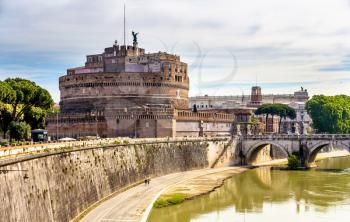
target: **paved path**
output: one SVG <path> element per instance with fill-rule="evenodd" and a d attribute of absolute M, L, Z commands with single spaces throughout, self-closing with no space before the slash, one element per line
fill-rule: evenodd
<path fill-rule="evenodd" d="M 172 185 L 177 184 L 196 177 L 209 174 L 237 168 L 239 167 L 224 167 L 226 168 L 206 169 L 176 173 L 152 179 L 149 186 L 142 184 L 128 190 L 104 202 L 85 216 L 81 221 L 86 222 L 134 222 L 145 221 L 144 213 L 148 207 L 148 210 L 156 197 L 165 189 Z"/>

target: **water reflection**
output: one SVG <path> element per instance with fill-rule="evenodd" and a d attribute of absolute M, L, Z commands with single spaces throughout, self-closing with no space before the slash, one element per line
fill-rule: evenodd
<path fill-rule="evenodd" d="M 281 221 L 271 215 L 282 214 L 289 217 L 283 221 L 299 221 L 304 218 L 314 221 L 322 221 L 332 219 L 336 215 L 345 213 L 348 218 L 350 215 L 350 173 L 347 168 L 350 168 L 350 157 L 340 158 L 328 159 L 318 163 L 320 169 L 309 171 L 291 171 L 273 170 L 268 167 L 254 169 L 233 177 L 225 182 L 224 186 L 214 192 L 176 206 L 153 210 L 151 215 L 149 221 L 156 222 L 165 221 L 169 222 L 206 221 L 231 221 L 234 217 L 238 222 L 240 218 L 245 221 L 264 219 L 272 221 Z M 331 216 L 331 218 L 323 217 L 326 215 Z"/>

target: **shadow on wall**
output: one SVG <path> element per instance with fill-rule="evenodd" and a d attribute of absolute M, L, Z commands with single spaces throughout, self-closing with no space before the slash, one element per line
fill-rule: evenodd
<path fill-rule="evenodd" d="M 215 143 L 214 141 L 188 142 L 168 142 L 134 145 L 87 149 L 82 151 L 69 152 L 63 152 L 59 154 L 12 164 L 7 166 L 0 167 L 1 170 L 16 170 L 20 169 L 28 171 L 10 171 L 6 174 L 0 174 L 0 180 L 1 188 L 0 199 L 2 203 L 0 207 L 1 216 L 9 222 L 22 221 L 68 221 L 92 204 L 119 189 L 149 177 L 163 175 L 175 172 L 208 167 L 208 144 Z"/>

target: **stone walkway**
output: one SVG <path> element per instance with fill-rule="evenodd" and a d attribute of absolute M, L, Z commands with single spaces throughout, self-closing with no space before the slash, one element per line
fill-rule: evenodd
<path fill-rule="evenodd" d="M 221 172 L 229 170 L 234 170 L 240 173 L 240 167 L 223 167 L 225 168 L 207 169 L 198 170 L 176 173 L 152 179 L 149 186 L 142 184 L 137 186 L 117 195 L 114 197 L 104 202 L 87 214 L 81 221 L 86 222 L 145 222 L 153 203 L 162 192 L 171 186 L 180 184 L 192 179 L 205 175 Z"/>

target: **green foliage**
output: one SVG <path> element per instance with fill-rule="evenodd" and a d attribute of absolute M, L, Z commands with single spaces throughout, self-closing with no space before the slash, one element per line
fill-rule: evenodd
<path fill-rule="evenodd" d="M 18 121 L 20 117 L 24 112 L 29 111 L 31 107 L 37 107 L 42 109 L 47 110 L 51 109 L 54 103 L 48 91 L 42 88 L 31 81 L 19 78 L 10 78 L 5 80 L 5 82 L 12 90 L 12 94 L 14 93 L 15 97 L 11 100 L 6 102 L 11 105 L 13 109 L 13 117 L 12 115 L 14 121 Z M 21 108 L 17 110 L 18 106 Z"/>
<path fill-rule="evenodd" d="M 1 143 L 0 141 L 0 146 L 6 146 L 8 144 L 7 141 L 2 141 Z"/>
<path fill-rule="evenodd" d="M 297 169 L 301 166 L 299 161 L 295 155 L 291 155 L 288 159 L 288 169 L 292 169 L 293 170 Z"/>
<path fill-rule="evenodd" d="M 121 143 L 119 140 L 115 140 L 113 143 L 113 144 L 118 145 L 122 144 Z"/>
<path fill-rule="evenodd" d="M 313 121 L 313 127 L 319 131 L 317 132 L 338 133 L 350 133 L 350 97 L 345 95 L 329 96 L 317 95 L 312 97 L 306 104 L 306 108 Z"/>
<path fill-rule="evenodd" d="M 45 126 L 45 120 L 47 113 L 47 111 L 42 109 L 43 108 L 35 107 L 31 107 L 29 110 L 25 111 L 24 116 L 24 121 L 28 123 L 31 127 L 33 129 L 43 129 Z"/>
<path fill-rule="evenodd" d="M 0 102 L 7 103 L 11 103 L 15 98 L 15 92 L 10 86 L 8 83 L 1 81 L 0 82 Z"/>
<path fill-rule="evenodd" d="M 60 113 L 60 109 L 57 107 L 54 106 L 46 111 L 49 113 L 57 114 Z"/>
<path fill-rule="evenodd" d="M 6 136 L 6 134 L 8 131 L 9 126 L 12 120 L 12 116 L 10 111 L 5 107 L 7 106 L 3 104 L 2 106 L 0 103 L 0 131 L 2 131 L 4 139 Z"/>
<path fill-rule="evenodd" d="M 279 116 L 280 118 L 279 126 L 281 124 L 281 120 L 286 118 L 295 119 L 296 117 L 296 113 L 294 109 L 285 104 L 276 103 L 272 104 L 269 103 L 261 105 L 256 111 L 255 114 L 258 115 L 266 115 L 266 122 L 269 115 L 274 116 Z"/>
<path fill-rule="evenodd" d="M 262 115 L 262 114 L 275 116 L 279 116 L 282 118 L 286 118 L 295 119 L 296 117 L 296 113 L 294 109 L 285 104 L 278 104 L 280 103 L 271 104 L 267 103 L 262 105 L 256 110 L 255 114 L 258 115 Z"/>
<path fill-rule="evenodd" d="M 187 197 L 183 194 L 177 193 L 169 195 L 162 197 L 161 197 L 157 200 L 155 202 L 153 206 L 156 208 L 160 208 L 165 207 L 169 205 L 174 205 L 182 203 L 185 199 Z"/>
<path fill-rule="evenodd" d="M 258 125 L 260 123 L 259 119 L 253 116 L 251 120 L 251 123 L 249 124 Z"/>
<path fill-rule="evenodd" d="M 12 121 L 9 126 L 9 130 L 11 139 L 20 140 L 25 140 L 30 138 L 30 125 L 24 122 L 18 122 Z"/>
<path fill-rule="evenodd" d="M 47 112 L 51 112 L 54 103 L 48 91 L 42 88 L 31 81 L 19 78 L 9 78 L 4 81 L 0 81 L 0 130 L 3 132 L 4 138 L 9 130 L 10 122 L 20 122 L 24 121 L 31 125 L 32 128 L 44 128 L 45 122 L 44 122 Z M 15 129 L 13 124 L 12 129 L 13 133 Z"/>

